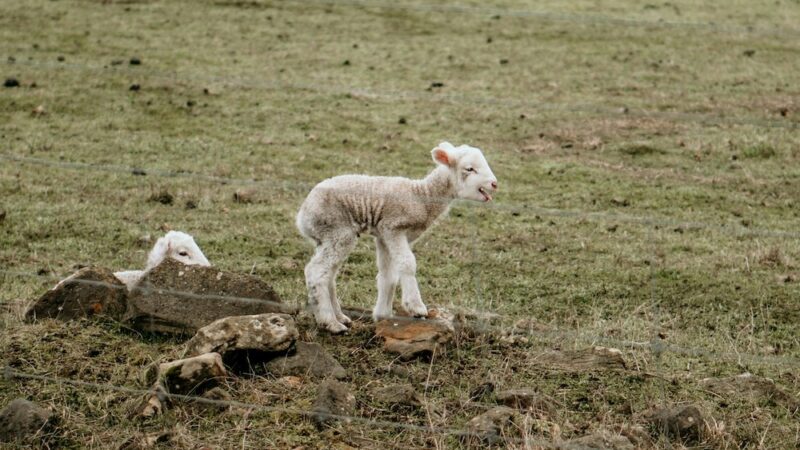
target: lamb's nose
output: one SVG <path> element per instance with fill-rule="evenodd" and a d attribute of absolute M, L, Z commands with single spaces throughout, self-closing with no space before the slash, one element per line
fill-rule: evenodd
<path fill-rule="evenodd" d="M 494 182 L 491 182 L 491 187 L 495 190 L 499 189 L 498 188 L 498 185 L 496 181 L 492 181 Z"/>

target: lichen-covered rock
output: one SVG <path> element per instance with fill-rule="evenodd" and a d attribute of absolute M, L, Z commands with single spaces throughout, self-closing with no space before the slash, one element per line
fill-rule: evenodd
<path fill-rule="evenodd" d="M 337 379 L 343 379 L 347 377 L 347 373 L 340 363 L 320 345 L 315 343 L 297 342 L 295 346 L 295 351 L 284 356 L 278 356 L 264 364 L 264 369 L 277 377 L 292 376 L 319 378 L 331 377 Z"/>
<path fill-rule="evenodd" d="M 271 313 L 294 313 L 295 308 L 282 304 L 280 298 L 268 284 L 253 276 L 227 272 L 211 267 L 185 265 L 168 257 L 160 264 L 148 272 L 131 292 L 128 298 L 128 308 L 123 318 L 131 327 L 140 331 L 173 334 L 193 334 L 199 329 L 219 319 L 227 317 Z"/>
<path fill-rule="evenodd" d="M 493 445 L 502 442 L 505 435 L 505 431 L 513 427 L 514 421 L 518 416 L 517 410 L 502 406 L 498 406 L 470 420 L 466 426 L 466 430 L 469 434 L 463 437 L 467 445 L 477 445 L 484 444 Z"/>
<path fill-rule="evenodd" d="M 41 443 L 43 436 L 49 432 L 54 424 L 55 418 L 51 412 L 38 406 L 34 403 L 27 400 L 18 398 L 9 403 L 0 413 L 0 442 L 23 444 L 28 444 Z"/>
<path fill-rule="evenodd" d="M 103 315 L 118 320 L 122 318 L 127 306 L 127 287 L 117 279 L 110 270 L 97 267 L 88 267 L 82 269 L 60 282 L 53 288 L 40 297 L 26 312 L 26 319 L 30 321 L 38 319 L 52 318 L 62 320 L 69 320 Z"/>
<path fill-rule="evenodd" d="M 705 419 L 697 407 L 690 405 L 685 405 L 668 408 L 663 408 L 652 411 L 649 416 L 654 433 L 667 435 L 686 444 L 693 444 L 700 441 L 707 426 Z"/>
<path fill-rule="evenodd" d="M 418 356 L 428 356 L 445 348 L 444 346 L 452 340 L 453 336 L 452 325 L 440 320 L 427 320 L 404 318 L 394 318 L 380 321 L 376 325 L 376 335 L 384 339 L 384 347 L 387 351 L 398 354 L 403 358 L 409 359 Z"/>
<path fill-rule="evenodd" d="M 328 379 L 321 383 L 317 395 L 312 412 L 312 419 L 316 426 L 321 428 L 334 422 L 339 421 L 350 423 L 348 416 L 353 416 L 356 409 L 356 401 L 355 396 L 351 393 L 346 384 L 332 379 Z"/>
<path fill-rule="evenodd" d="M 168 394 L 164 388 L 160 383 L 156 383 L 133 409 L 130 413 L 130 417 L 136 419 L 148 419 L 162 414 L 169 403 Z"/>
<path fill-rule="evenodd" d="M 212 352 L 193 357 L 165 363 L 159 365 L 158 383 L 166 389 L 170 394 L 193 395 L 199 395 L 217 385 L 221 379 L 227 376 L 220 354 Z"/>
<path fill-rule="evenodd" d="M 260 314 L 256 315 L 229 317 L 220 319 L 200 329 L 196 334 L 186 345 L 186 355 L 197 355 L 212 352 L 219 353 L 227 365 L 238 371 L 245 369 L 250 369 L 257 364 L 267 361 L 275 357 L 277 353 L 289 351 L 294 345 L 299 333 L 291 316 L 283 314 Z"/>

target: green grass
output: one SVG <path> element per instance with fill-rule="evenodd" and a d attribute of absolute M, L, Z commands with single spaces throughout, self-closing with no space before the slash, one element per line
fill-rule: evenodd
<path fill-rule="evenodd" d="M 433 167 L 428 151 L 442 139 L 482 147 L 502 187 L 494 208 L 462 203 L 416 246 L 421 289 L 426 303 L 501 313 L 505 324 L 530 318 L 555 331 L 515 348 L 490 339 L 467 340 L 433 365 L 426 409 L 408 417 L 377 409 L 369 400 L 372 385 L 409 380 L 380 372 L 393 362 L 371 342 L 367 324 L 348 338 L 309 336 L 333 351 L 350 373 L 362 416 L 460 429 L 481 408 L 465 403 L 468 391 L 489 379 L 504 387 L 533 387 L 560 400 L 556 416 L 539 420 L 524 432 L 548 440 L 643 423 L 641 412 L 664 403 L 695 403 L 717 423 L 704 447 L 789 448 L 797 445 L 796 414 L 743 397 L 725 404 L 697 383 L 701 378 L 750 372 L 771 378 L 798 398 L 800 241 L 794 234 L 800 224 L 799 47 L 800 8 L 796 1 L 738 1 L 721 5 L 685 1 L 645 4 L 622 0 L 568 2 L 493 1 L 498 10 L 551 11 L 550 16 L 407 8 L 411 1 L 371 7 L 358 2 L 112 1 L 0 1 L 0 78 L 18 78 L 19 88 L 0 88 L 0 152 L 29 160 L 0 160 L 0 270 L 45 275 L 31 278 L 0 272 L 0 300 L 3 306 L 0 363 L 30 372 L 144 388 L 140 377 L 149 362 L 177 356 L 178 342 L 142 339 L 108 324 L 21 323 L 23 307 L 80 263 L 120 269 L 141 267 L 148 249 L 139 238 L 176 228 L 192 233 L 212 263 L 226 270 L 253 272 L 272 283 L 287 303 L 303 304 L 305 295 L 302 269 L 312 250 L 294 228 L 294 214 L 310 186 L 328 176 L 350 172 L 421 177 Z M 457 439 L 351 424 L 344 433 L 315 431 L 308 421 L 290 415 L 208 411 L 180 404 L 163 417 L 144 424 L 124 419 L 131 395 L 67 387 L 42 381 L 0 381 L 0 404 L 20 395 L 52 406 L 66 419 L 56 439 L 67 447 L 114 447 L 138 431 L 176 430 L 184 447 L 376 446 L 383 441 L 411 447 L 458 447 Z M 646 348 L 622 348 L 637 369 L 629 373 L 565 373 L 538 366 L 531 354 L 619 341 L 649 342 L 655 332 L 674 347 L 703 349 L 711 354 L 668 353 L 656 361 Z M 362 239 L 340 275 L 339 293 L 345 303 L 369 308 L 375 296 L 373 244 Z M 230 389 L 238 400 L 304 409 L 314 400 L 314 382 L 290 393 L 273 379 L 232 380 Z M 430 367 L 422 362 L 407 364 L 412 382 L 424 383 Z M 254 203 L 234 203 L 235 190 L 256 188 Z M 175 196 L 171 206 L 149 200 L 163 190 Z M 100 357 L 86 357 L 87 347 L 104 346 Z M 130 174 L 131 167 L 147 169 L 145 177 Z M 617 24 L 614 17 L 642 22 Z"/>

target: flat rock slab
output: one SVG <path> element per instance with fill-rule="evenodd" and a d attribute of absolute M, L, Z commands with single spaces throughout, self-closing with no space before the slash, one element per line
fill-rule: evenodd
<path fill-rule="evenodd" d="M 315 343 L 297 342 L 295 346 L 295 351 L 285 356 L 279 356 L 265 363 L 263 367 L 269 373 L 277 377 L 293 376 L 298 377 L 324 378 L 329 377 L 340 380 L 347 377 L 347 373 L 340 363 L 320 345 Z"/>
<path fill-rule="evenodd" d="M 701 380 L 701 384 L 711 391 L 721 396 L 726 397 L 735 396 L 740 397 L 744 394 L 785 407 L 794 413 L 800 412 L 800 401 L 799 401 L 776 384 L 773 380 L 766 378 L 753 375 L 749 373 L 744 373 L 736 376 L 724 378 L 708 378 Z"/>
<path fill-rule="evenodd" d="M 34 403 L 27 400 L 18 398 L 9 403 L 0 413 L 0 442 L 33 443 L 41 443 L 44 435 L 49 432 L 55 421 L 52 412 L 42 408 Z"/>
<path fill-rule="evenodd" d="M 220 354 L 212 352 L 190 358 L 160 364 L 158 370 L 158 382 L 169 394 L 198 395 L 217 386 L 219 380 L 227 376 Z"/>
<path fill-rule="evenodd" d="M 706 420 L 700 412 L 698 408 L 692 405 L 686 405 L 654 410 L 649 415 L 649 420 L 656 434 L 665 434 L 685 444 L 692 444 L 700 442 L 706 427 Z"/>
<path fill-rule="evenodd" d="M 124 319 L 131 327 L 139 331 L 172 334 L 193 334 L 199 329 L 221 318 L 268 313 L 292 313 L 296 309 L 283 304 L 271 286 L 256 277 L 223 271 L 213 267 L 197 266 L 188 266 L 168 257 L 159 265 L 147 273 L 129 295 L 128 306 Z"/>
<path fill-rule="evenodd" d="M 514 422 L 518 415 L 516 410 L 503 406 L 499 406 L 491 409 L 486 412 L 471 419 L 466 425 L 466 430 L 469 434 L 463 438 L 465 444 L 469 446 L 476 445 L 493 445 L 501 443 L 505 434 L 505 430 L 509 429 L 514 426 Z"/>
<path fill-rule="evenodd" d="M 552 415 L 554 406 L 558 403 L 555 399 L 530 389 L 511 389 L 497 392 L 496 395 L 497 402 L 509 407 L 526 412 L 531 412 L 543 415 Z"/>
<path fill-rule="evenodd" d="M 356 410 L 356 400 L 354 395 L 350 391 L 347 385 L 337 380 L 329 379 L 320 384 L 318 392 L 311 415 L 313 421 L 319 429 L 338 421 L 349 423 L 350 421 L 346 416 L 353 416 Z"/>
<path fill-rule="evenodd" d="M 549 366 L 553 368 L 568 371 L 619 371 L 627 369 L 627 365 L 625 360 L 621 351 L 617 349 L 597 346 L 591 348 L 574 351 L 560 352 L 551 352 L 540 355 L 537 359 L 538 364 Z"/>
<path fill-rule="evenodd" d="M 627 437 L 619 434 L 615 434 L 607 432 L 599 432 L 591 434 L 559 443 L 554 447 L 559 450 L 633 450 L 637 447 Z"/>
<path fill-rule="evenodd" d="M 30 321 L 38 319 L 52 318 L 62 320 L 69 320 L 103 315 L 117 320 L 121 319 L 127 308 L 127 287 L 117 279 L 110 270 L 97 267 L 88 267 L 82 269 L 60 282 L 36 301 L 26 312 L 26 320 Z"/>
<path fill-rule="evenodd" d="M 375 334 L 384 339 L 384 348 L 391 353 L 396 353 L 407 359 L 419 356 L 429 356 L 443 349 L 445 345 L 453 339 L 453 331 L 452 324 L 439 320 L 428 320 L 405 318 L 395 318 L 379 321 L 376 325 Z"/>

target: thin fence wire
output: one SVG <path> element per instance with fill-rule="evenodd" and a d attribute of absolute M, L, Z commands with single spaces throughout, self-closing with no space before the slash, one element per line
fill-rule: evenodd
<path fill-rule="evenodd" d="M 745 352 L 728 352 L 702 347 L 687 347 L 666 343 L 658 334 L 657 321 L 653 325 L 654 336 L 649 341 L 637 341 L 606 336 L 574 330 L 552 329 L 540 329 L 532 324 L 520 326 L 514 325 L 521 317 L 495 313 L 479 310 L 456 310 L 455 313 L 474 317 L 480 322 L 477 328 L 470 328 L 470 332 L 480 335 L 496 337 L 506 335 L 553 340 L 571 339 L 591 345 L 611 345 L 616 347 L 649 351 L 657 358 L 667 352 L 693 357 L 711 357 L 721 360 L 731 361 L 738 364 L 753 363 L 790 368 L 800 368 L 800 359 L 789 356 L 774 356 L 750 354 Z M 285 313 L 298 314 L 299 309 L 264 299 L 217 295 L 211 295 L 193 292 L 143 286 L 135 288 L 146 294 L 152 292 L 205 301 L 228 301 L 262 304 L 271 308 L 285 308 Z M 127 286 L 94 280 L 76 279 L 62 279 L 56 276 L 0 269 L 0 274 L 16 277 L 35 278 L 55 282 L 81 284 L 112 289 L 127 290 Z M 419 319 L 399 316 L 391 319 L 397 321 L 414 321 Z M 506 320 L 504 324 L 498 326 L 488 323 L 492 320 Z M 343 306 L 347 310 L 361 313 L 360 308 Z M 652 295 L 655 295 L 655 286 L 651 286 Z M 369 316 L 365 311 L 362 315 Z"/>
<path fill-rule="evenodd" d="M 800 128 L 800 123 L 787 119 L 782 120 L 753 117 L 727 116 L 717 114 L 691 113 L 676 111 L 649 110 L 621 105 L 617 107 L 589 103 L 581 104 L 565 104 L 526 99 L 499 98 L 455 93 L 433 93 L 422 90 L 415 91 L 390 90 L 344 84 L 339 80 L 328 80 L 324 83 L 316 82 L 298 82 L 295 77 L 291 80 L 270 80 L 247 78 L 239 76 L 227 76 L 209 77 L 177 72 L 149 70 L 145 71 L 136 71 L 121 69 L 111 69 L 100 65 L 53 63 L 33 61 L 15 61 L 14 64 L 37 67 L 68 68 L 72 70 L 93 71 L 106 75 L 117 74 L 126 74 L 165 80 L 171 83 L 182 81 L 200 82 L 206 85 L 221 83 L 228 87 L 239 88 L 308 91 L 326 95 L 361 97 L 376 100 L 384 100 L 404 102 L 411 101 L 419 101 L 460 105 L 487 106 L 500 106 L 506 111 L 510 109 L 526 111 L 530 110 L 560 112 L 582 113 L 605 116 L 632 117 L 665 120 L 675 122 L 684 122 L 697 126 L 749 126 L 791 130 Z"/>
<path fill-rule="evenodd" d="M 528 202 L 493 202 L 488 204 L 465 201 L 456 201 L 458 206 L 485 208 L 519 214 L 525 212 L 539 216 L 627 223 L 645 226 L 655 226 L 684 231 L 701 229 L 738 238 L 753 237 L 766 237 L 792 239 L 796 240 L 800 239 L 800 232 L 752 227 L 747 227 L 735 222 L 724 224 L 692 220 L 685 220 L 651 216 L 641 216 L 604 211 L 588 211 L 541 207 Z M 316 185 L 300 181 L 272 179 L 266 180 L 220 177 L 194 172 L 186 172 L 139 167 L 51 160 L 5 153 L 0 153 L 0 160 L 12 161 L 21 164 L 29 164 L 75 170 L 86 170 L 140 176 L 148 174 L 168 178 L 184 178 L 224 184 L 268 186 L 272 192 L 279 188 L 288 193 L 306 194 Z M 419 199 L 423 203 L 437 204 L 448 203 L 454 200 L 450 197 Z M 357 196 L 367 193 L 361 190 L 355 190 L 349 193 Z"/>
<path fill-rule="evenodd" d="M 335 420 L 355 423 L 382 428 L 401 429 L 424 434 L 450 436 L 462 438 L 481 437 L 480 433 L 471 430 L 443 427 L 417 425 L 405 422 L 372 419 L 366 417 L 308 410 L 297 409 L 244 402 L 232 400 L 220 400 L 191 395 L 175 394 L 164 391 L 157 393 L 165 398 L 222 407 L 230 407 L 248 410 L 283 414 L 311 418 L 316 416 L 324 420 Z M 3 371 L 4 377 L 9 380 L 18 379 L 25 379 L 56 383 L 82 388 L 105 390 L 135 395 L 146 396 L 156 395 L 153 389 L 142 389 L 105 383 L 98 383 L 40 374 L 35 374 L 22 371 L 6 366 Z M 540 445 L 546 448 L 553 448 L 553 442 L 541 440 L 535 440 L 536 445 Z M 509 439 L 509 442 L 524 442 L 518 439 Z"/>
<path fill-rule="evenodd" d="M 653 28 L 674 28 L 684 30 L 703 30 L 715 32 L 750 35 L 780 36 L 788 34 L 800 34 L 800 28 L 792 27 L 775 27 L 767 28 L 745 25 L 704 21 L 668 20 L 661 18 L 657 20 L 614 16 L 595 13 L 584 13 L 580 14 L 554 11 L 504 8 L 485 6 L 477 6 L 452 3 L 437 4 L 417 2 L 412 3 L 380 0 L 289 0 L 289 2 L 303 5 L 316 4 L 331 6 L 352 6 L 412 11 L 427 13 L 435 12 L 444 13 L 478 15 L 488 17 L 510 17 L 530 19 L 548 22 L 564 22 L 574 24 L 595 24 L 619 26 Z"/>

